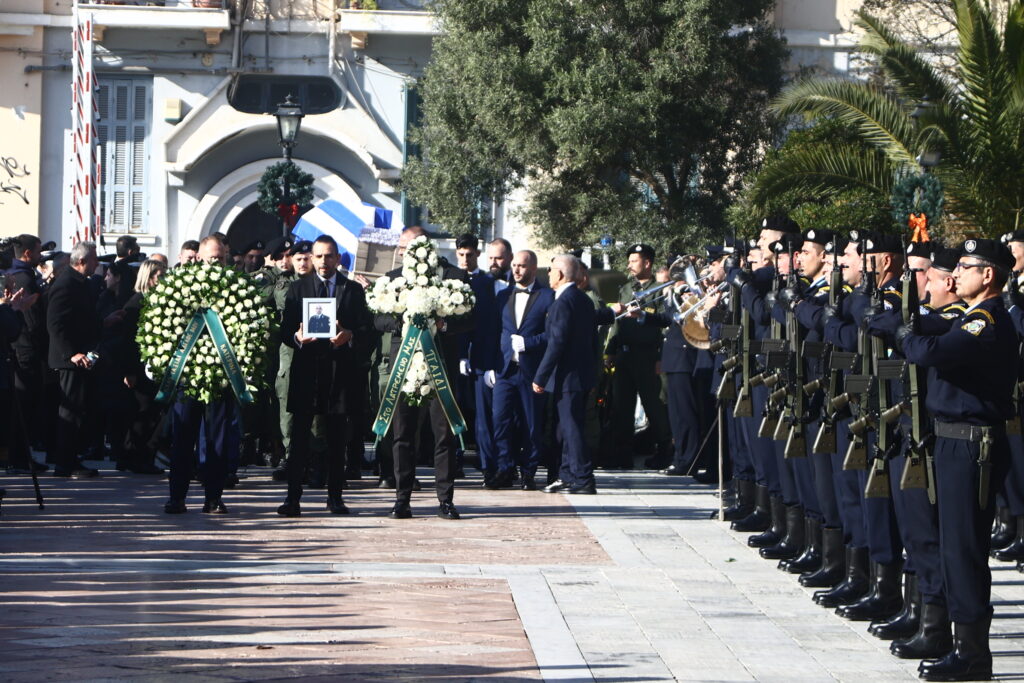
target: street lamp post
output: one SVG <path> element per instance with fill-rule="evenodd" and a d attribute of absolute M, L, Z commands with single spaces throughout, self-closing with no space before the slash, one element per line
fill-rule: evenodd
<path fill-rule="evenodd" d="M 279 104 L 275 113 L 279 134 L 279 141 L 285 161 L 291 164 L 292 150 L 296 143 L 296 139 L 301 125 L 301 121 L 304 115 L 300 105 L 293 100 L 292 95 L 288 94 L 284 102 Z M 282 201 L 286 208 L 291 206 L 290 188 L 287 171 L 281 176 L 282 192 Z M 282 215 L 282 228 L 283 234 L 286 238 L 290 231 L 289 223 L 286 215 Z"/>

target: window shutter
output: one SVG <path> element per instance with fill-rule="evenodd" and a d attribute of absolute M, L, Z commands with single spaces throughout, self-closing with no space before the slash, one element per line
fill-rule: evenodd
<path fill-rule="evenodd" d="M 111 233 L 147 233 L 147 204 L 146 200 L 149 156 L 150 103 L 151 81 L 139 79 L 103 79 L 98 87 L 100 120 L 97 131 L 100 146 L 99 155 L 101 166 L 101 214 L 104 219 L 104 231 Z"/>

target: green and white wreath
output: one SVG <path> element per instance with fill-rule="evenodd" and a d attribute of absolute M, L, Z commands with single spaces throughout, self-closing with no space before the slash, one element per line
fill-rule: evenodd
<path fill-rule="evenodd" d="M 190 263 L 173 269 L 157 284 L 146 293 L 136 339 L 148 372 L 158 384 L 163 382 L 184 334 L 198 311 L 211 310 L 219 318 L 247 390 L 254 393 L 263 382 L 269 336 L 276 323 L 270 311 L 263 305 L 256 285 L 250 276 L 220 264 Z M 232 391 L 228 376 L 209 327 L 203 326 L 195 344 L 187 356 L 177 384 L 187 395 L 205 403 L 221 398 Z"/>

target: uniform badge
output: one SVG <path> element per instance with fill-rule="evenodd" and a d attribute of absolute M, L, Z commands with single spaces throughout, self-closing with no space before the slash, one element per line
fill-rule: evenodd
<path fill-rule="evenodd" d="M 983 319 L 975 319 L 965 323 L 961 327 L 962 330 L 976 336 L 980 334 L 986 326 L 987 322 Z"/>
<path fill-rule="evenodd" d="M 975 240 L 967 240 L 964 244 L 964 251 L 968 253 L 972 253 L 977 249 L 977 244 Z"/>
<path fill-rule="evenodd" d="M 959 312 L 951 311 L 940 314 L 940 317 L 946 320 L 951 320 L 959 317 Z"/>
<path fill-rule="evenodd" d="M 651 306 L 650 306 L 643 309 L 645 313 L 652 314 L 656 312 L 655 308 Z"/>

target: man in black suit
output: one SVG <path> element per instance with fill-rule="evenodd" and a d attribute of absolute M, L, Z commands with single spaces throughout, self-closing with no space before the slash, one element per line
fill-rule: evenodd
<path fill-rule="evenodd" d="M 340 257 L 336 240 L 323 234 L 312 245 L 314 272 L 298 279 L 290 285 L 286 299 L 282 327 L 283 342 L 294 349 L 290 368 L 287 409 L 292 415 L 291 453 L 287 461 L 288 495 L 277 511 L 282 516 L 298 516 L 301 512 L 299 503 L 310 452 L 310 441 L 314 416 L 326 415 L 327 451 L 325 462 L 328 495 L 327 508 L 333 514 L 345 514 L 349 512 L 342 499 L 345 477 L 347 444 L 353 427 L 351 416 L 359 413 L 365 394 L 367 367 L 364 361 L 367 353 L 372 322 L 365 300 L 363 287 L 338 273 Z M 336 301 L 337 334 L 329 339 L 309 337 L 301 322 L 302 300 L 311 297 L 332 298 Z"/>
<path fill-rule="evenodd" d="M 86 354 L 95 350 L 99 342 L 100 327 L 96 312 L 96 292 L 88 281 L 97 269 L 98 261 L 95 244 L 91 242 L 80 242 L 72 249 L 69 267 L 58 276 L 48 293 L 47 328 L 50 339 L 48 358 L 49 367 L 58 372 L 59 396 L 58 423 L 56 432 L 56 466 L 53 474 L 63 477 L 86 478 L 96 477 L 99 472 L 86 466 L 77 458 L 77 448 L 84 416 L 88 411 L 93 383 L 92 367 L 94 362 Z"/>
<path fill-rule="evenodd" d="M 454 487 L 454 451 L 455 439 L 439 401 L 432 399 L 425 406 L 412 406 L 399 398 L 392 424 L 393 440 L 393 456 L 396 484 L 396 503 L 390 514 L 393 518 L 404 519 L 412 516 L 410 501 L 415 479 L 416 449 L 415 439 L 421 409 L 429 410 L 429 418 L 435 441 L 435 453 L 434 458 L 436 491 L 439 502 L 438 516 L 445 519 L 458 519 L 459 515 L 452 502 Z M 452 378 L 458 366 L 458 335 L 473 329 L 474 318 L 471 314 L 459 319 L 442 319 L 438 321 L 436 339 L 444 363 L 447 377 Z M 403 321 L 400 315 L 377 315 L 374 321 L 377 331 L 392 333 L 390 357 L 392 364 L 397 357 L 403 334 Z M 409 226 L 401 235 L 397 257 L 400 261 L 407 245 L 416 238 L 427 233 L 421 226 Z M 442 279 L 455 279 L 469 284 L 468 274 L 441 259 Z M 400 277 L 400 267 L 386 274 L 392 278 Z"/>
<path fill-rule="evenodd" d="M 584 435 L 585 401 L 588 392 L 595 384 L 594 336 L 596 332 L 596 314 L 593 303 L 576 285 L 581 270 L 579 260 L 572 254 L 556 256 L 552 263 L 549 274 L 549 282 L 555 293 L 555 300 L 549 307 L 545 330 L 547 347 L 534 376 L 532 387 L 535 393 L 553 392 L 559 422 L 558 431 L 563 453 L 559 478 L 543 490 L 549 493 L 567 490 L 571 493 L 596 494 L 591 458 L 586 447 Z"/>
<path fill-rule="evenodd" d="M 322 306 L 316 306 L 314 315 L 309 318 L 309 327 L 308 332 L 312 334 L 325 333 L 330 333 L 330 318 L 322 313 Z"/>

